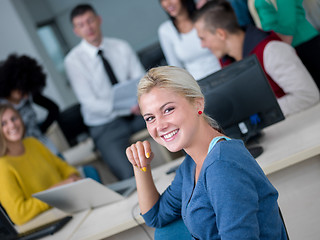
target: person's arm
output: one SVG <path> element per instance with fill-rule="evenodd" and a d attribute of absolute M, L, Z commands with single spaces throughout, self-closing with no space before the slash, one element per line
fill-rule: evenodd
<path fill-rule="evenodd" d="M 150 143 L 147 141 L 141 142 L 139 141 L 127 148 L 126 153 L 128 159 L 133 166 L 136 182 L 139 202 L 141 213 L 144 214 L 150 210 L 155 204 L 158 200 L 160 195 L 155 186 L 151 172 L 150 164 L 153 158 L 153 152 L 152 154 Z"/>
<path fill-rule="evenodd" d="M 288 44 L 278 41 L 272 41 L 266 45 L 263 55 L 264 66 L 266 71 L 270 76 L 284 91 L 286 95 L 277 99 L 281 109 L 285 115 L 287 115 L 307 109 L 319 101 L 319 91 L 313 79 L 297 55 L 294 49 Z"/>
<path fill-rule="evenodd" d="M 276 0 L 277 10 L 277 23 L 278 25 L 276 31 L 277 32 L 284 35 L 290 36 L 294 36 L 295 32 L 296 32 L 297 22 L 296 2 L 297 1 L 287 0 Z"/>
<path fill-rule="evenodd" d="M 159 27 L 158 34 L 160 45 L 168 65 L 175 66 L 183 68 L 184 67 L 182 62 L 177 58 L 174 47 L 174 39 L 178 39 L 179 38 L 177 30 L 172 26 L 171 27 L 171 23 L 167 21 L 167 22 L 164 23 Z"/>
<path fill-rule="evenodd" d="M 147 225 L 153 227 L 161 227 L 181 217 L 181 211 L 182 181 L 181 173 L 178 170 L 174 179 L 170 186 L 166 189 L 164 193 L 160 196 L 156 188 L 152 177 L 150 165 L 153 155 L 148 140 L 143 142 L 138 142 L 127 148 L 126 153 L 129 160 L 133 166 L 136 180 L 140 210 L 143 217 Z"/>
<path fill-rule="evenodd" d="M 33 218 L 42 212 L 50 208 L 49 205 L 37 199 L 30 196 L 25 196 L 24 192 L 23 192 L 15 174 L 15 171 L 11 171 L 10 167 L 0 162 L 0 184 L 1 186 L 0 201 L 3 207 L 4 207 L 10 218 L 15 224 L 20 225 L 25 223 Z"/>
<path fill-rule="evenodd" d="M 63 185 L 61 184 L 72 182 L 80 179 L 80 174 L 75 167 L 74 167 L 70 165 L 65 161 L 60 158 L 51 152 L 43 143 L 38 140 L 34 138 L 32 138 L 28 140 L 31 141 L 34 148 L 32 150 L 42 154 L 41 155 L 42 160 L 49 162 L 53 169 L 54 167 L 57 172 L 58 172 L 62 179 L 62 181 L 53 186 Z"/>
<path fill-rule="evenodd" d="M 45 133 L 48 128 L 54 121 L 58 119 L 59 113 L 59 109 L 58 105 L 48 98 L 39 93 L 32 95 L 33 102 L 38 105 L 46 109 L 48 113 L 48 114 L 45 120 L 40 124 L 40 128 L 43 133 Z"/>
<path fill-rule="evenodd" d="M 287 44 L 291 45 L 293 38 L 293 36 L 286 35 L 279 33 L 277 33 L 277 34 L 283 42 L 287 43 Z"/>
<path fill-rule="evenodd" d="M 207 0 L 197 0 L 196 3 L 196 8 L 199 9 L 205 4 L 209 1 Z"/>
<path fill-rule="evenodd" d="M 38 140 L 34 139 L 34 144 L 38 144 L 37 148 L 43 153 L 43 158 L 45 158 L 45 160 L 50 162 L 52 166 L 56 168 L 63 180 L 55 185 L 53 186 L 56 186 L 76 181 L 80 179 L 80 174 L 75 167 L 74 167 L 70 165 L 65 161 L 60 158 L 54 154 L 45 146 L 40 142 Z"/>
<path fill-rule="evenodd" d="M 64 180 L 59 182 L 60 183 L 55 184 L 48 189 L 53 188 L 60 186 L 70 183 L 77 181 L 81 179 L 83 179 L 78 175 L 80 174 L 74 173 L 72 174 L 68 177 L 68 178 Z"/>
<path fill-rule="evenodd" d="M 276 1 L 266 1 L 263 3 L 255 4 L 256 9 L 258 14 L 261 21 L 262 29 L 268 31 L 272 30 L 276 32 L 283 41 L 289 44 L 291 44 L 294 35 L 296 30 L 297 24 L 296 26 L 297 16 L 295 2 L 291 0 L 278 0 Z M 275 5 L 272 3 L 275 2 Z"/>

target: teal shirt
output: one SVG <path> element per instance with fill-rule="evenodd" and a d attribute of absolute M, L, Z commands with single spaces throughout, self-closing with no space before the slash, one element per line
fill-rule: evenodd
<path fill-rule="evenodd" d="M 272 30 L 279 33 L 286 35 L 293 36 L 292 46 L 296 47 L 297 46 L 311 39 L 320 33 L 310 24 L 306 18 L 304 9 L 302 5 L 303 0 L 277 0 L 277 11 L 271 1 L 272 0 L 255 0 L 255 7 L 258 13 L 261 23 L 263 30 L 268 31 Z"/>

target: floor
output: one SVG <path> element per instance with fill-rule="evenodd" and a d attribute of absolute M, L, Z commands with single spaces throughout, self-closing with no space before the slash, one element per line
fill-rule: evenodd
<path fill-rule="evenodd" d="M 312 158 L 288 168 L 272 174 L 268 176 L 269 179 L 279 192 L 279 205 L 283 214 L 290 240 L 320 240 L 320 227 L 319 229 L 320 216 L 320 156 Z"/>

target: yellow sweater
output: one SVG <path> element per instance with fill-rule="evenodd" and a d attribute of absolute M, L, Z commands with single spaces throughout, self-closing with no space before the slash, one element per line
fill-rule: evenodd
<path fill-rule="evenodd" d="M 0 195 L 0 202 L 7 212 L 12 221 L 16 224 L 20 225 L 28 221 L 44 211 L 50 208 L 47 204 L 37 199 L 32 197 L 32 194 L 46 189 L 59 182 L 68 178 L 71 174 L 78 173 L 76 169 L 72 167 L 49 151 L 44 145 L 34 138 L 30 137 L 23 140 L 23 143 L 25 147 L 25 154 L 18 156 L 7 156 L 0 157 L 0 184 L 1 188 Z"/>

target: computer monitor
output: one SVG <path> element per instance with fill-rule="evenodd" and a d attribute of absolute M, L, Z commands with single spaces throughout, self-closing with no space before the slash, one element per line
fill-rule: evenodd
<path fill-rule="evenodd" d="M 252 55 L 242 60 L 234 63 L 198 81 L 199 84 L 205 97 L 205 113 L 217 121 L 227 135 L 233 138 L 238 138 L 246 141 L 259 133 L 263 128 L 283 120 L 284 116 L 281 110 L 274 94 L 262 68 L 255 55 Z"/>

